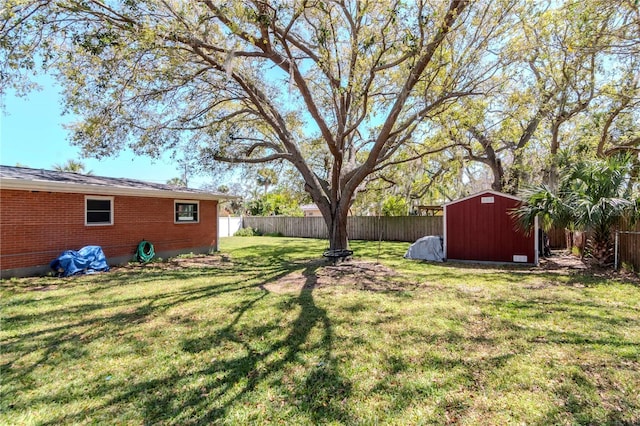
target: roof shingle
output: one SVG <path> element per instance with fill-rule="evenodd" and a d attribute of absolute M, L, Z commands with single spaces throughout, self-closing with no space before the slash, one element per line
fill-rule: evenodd
<path fill-rule="evenodd" d="M 117 178 L 88 175 L 71 172 L 58 171 L 20 167 L 16 167 L 0 165 L 0 181 L 3 187 L 7 187 L 9 182 L 20 182 L 22 186 L 27 187 L 32 186 L 36 188 L 51 186 L 57 188 L 66 188 L 71 192 L 74 188 L 85 189 L 77 192 L 87 192 L 86 190 L 92 188 L 99 189 L 101 193 L 107 190 L 141 192 L 157 191 L 159 193 L 183 194 L 199 198 L 203 196 L 223 199 L 236 197 L 225 194 L 214 192 L 150 182 L 126 178 Z"/>

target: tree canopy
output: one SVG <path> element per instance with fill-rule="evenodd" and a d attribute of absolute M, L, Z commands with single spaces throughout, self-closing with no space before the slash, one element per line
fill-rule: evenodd
<path fill-rule="evenodd" d="M 629 0 L 578 2 L 513 0 L 419 0 L 414 2 L 338 0 L 242 1 L 221 3 L 208 0 L 188 1 L 10 0 L 3 9 L 1 73 L 3 90 L 10 85 L 20 92 L 30 89 L 28 76 L 40 66 L 57 74 L 65 89 L 66 109 L 82 119 L 71 126 L 71 139 L 86 154 L 102 158 L 125 148 L 152 157 L 167 151 L 187 152 L 202 169 L 218 170 L 220 163 L 257 165 L 273 162 L 286 163 L 304 180 L 304 189 L 321 211 L 329 229 L 331 250 L 347 248 L 346 215 L 357 194 L 372 182 L 395 181 L 408 166 L 426 171 L 424 183 L 406 186 L 405 194 L 452 192 L 432 184 L 430 175 L 449 176 L 449 186 L 474 162 L 488 166 L 495 186 L 517 188 L 520 176 L 555 175 L 554 157 L 561 146 L 584 144 L 603 154 L 617 150 L 638 151 L 637 131 L 639 24 L 638 6 Z M 585 118 L 591 110 L 598 120 Z"/>

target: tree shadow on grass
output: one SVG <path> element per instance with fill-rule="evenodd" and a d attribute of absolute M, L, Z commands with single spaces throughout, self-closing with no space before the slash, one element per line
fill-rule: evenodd
<path fill-rule="evenodd" d="M 55 416 L 43 424 L 71 423 L 102 416 L 118 405 L 130 411 L 139 406 L 145 423 L 211 424 L 225 418 L 231 411 L 250 400 L 258 387 L 275 386 L 280 390 L 284 401 L 313 423 L 350 421 L 343 403 L 351 392 L 351 383 L 340 375 L 338 366 L 332 355 L 334 335 L 331 322 L 325 310 L 315 304 L 313 293 L 316 283 L 317 262 L 310 262 L 304 272 L 306 281 L 301 291 L 280 309 L 297 312 L 286 333 L 276 324 L 247 327 L 245 319 L 250 311 L 269 297 L 270 292 L 257 290 L 300 268 L 300 264 L 270 259 L 273 263 L 262 260 L 261 264 L 254 264 L 255 278 L 248 282 L 237 279 L 220 284 L 164 291 L 156 295 L 144 297 L 140 300 L 122 299 L 68 306 L 56 311 L 56 315 L 67 320 L 49 325 L 40 330 L 18 334 L 3 343 L 3 352 L 9 355 L 2 367 L 3 382 L 12 383 L 5 398 L 31 391 L 33 381 L 25 379 L 45 364 L 48 368 L 65 367 L 69 358 L 86 358 L 89 354 L 77 351 L 105 335 L 122 335 L 154 317 L 186 304 L 230 292 L 246 295 L 234 311 L 234 315 L 225 326 L 201 338 L 185 338 L 179 346 L 183 353 L 197 354 L 230 342 L 244 349 L 239 356 L 223 357 L 188 372 L 181 371 L 178 365 L 154 379 L 122 382 L 86 379 L 84 390 L 65 388 L 47 395 L 9 404 L 9 410 L 28 411 L 28 405 L 65 404 L 91 397 L 94 405 L 90 408 Z M 42 317 L 14 315 L 9 321 L 17 331 L 31 322 L 46 322 Z M 256 335 L 280 331 L 283 336 L 264 345 Z M 136 279 L 137 286 L 158 278 L 154 272 Z M 293 382 L 286 375 L 293 365 L 299 374 Z M 192 275 L 184 272 L 164 273 L 175 279 Z M 201 387 L 184 386 L 198 379 L 204 381 Z M 27 362 L 24 358 L 35 349 L 39 355 Z M 98 286 L 108 287 L 110 282 L 99 280 Z M 78 286 L 79 292 L 96 291 Z M 310 353 L 317 357 L 317 361 L 309 362 Z M 226 271 L 230 278 L 235 271 Z"/>
<path fill-rule="evenodd" d="M 282 374 L 294 364 L 307 370 L 304 379 L 295 385 L 286 397 L 287 403 L 296 405 L 315 424 L 334 421 L 341 422 L 349 422 L 349 416 L 342 403 L 351 392 L 351 384 L 339 374 L 336 362 L 332 355 L 334 336 L 331 323 L 325 310 L 315 304 L 313 293 L 316 283 L 316 272 L 318 265 L 315 261 L 303 271 L 306 281 L 298 296 L 287 303 L 286 309 L 299 308 L 299 313 L 291 325 L 287 334 L 265 348 L 258 350 L 252 342 L 255 336 L 248 339 L 244 338 L 238 325 L 243 315 L 256 303 L 268 295 L 266 291 L 254 299 L 244 304 L 233 319 L 226 326 L 215 333 L 202 339 L 189 339 L 182 342 L 185 351 L 203 351 L 230 341 L 243 347 L 246 354 L 242 357 L 214 362 L 205 374 L 225 373 L 225 380 L 219 386 L 207 389 L 208 394 L 213 392 L 213 398 L 226 401 L 215 409 L 209 411 L 195 423 L 206 424 L 224 417 L 230 407 L 250 394 L 261 384 L 275 385 L 282 389 Z M 311 367 L 305 362 L 302 355 L 307 353 L 312 349 L 319 349 L 322 354 L 321 359 Z M 310 334 L 315 327 L 320 327 L 322 335 L 318 343 L 311 342 Z M 273 332 L 277 325 L 261 327 L 252 334 Z M 275 281 L 291 271 L 287 270 L 280 276 L 264 281 L 260 287 Z M 186 402 L 187 405 L 198 405 L 201 401 L 197 398 Z M 147 420 L 155 421 L 153 412 L 149 411 L 146 416 Z M 158 400 L 151 403 L 154 410 L 158 405 Z M 161 401 L 160 405 L 166 405 L 167 401 Z M 232 391 L 234 397 L 228 397 Z"/>
<path fill-rule="evenodd" d="M 118 297 L 111 300 L 102 300 L 99 290 L 112 288 L 119 285 L 126 286 L 144 285 L 161 281 L 174 281 L 193 277 L 190 273 L 182 271 L 166 271 L 147 274 L 132 274 L 109 276 L 73 277 L 63 281 L 61 285 L 65 287 L 65 296 L 48 293 L 44 303 L 45 308 L 31 312 L 3 313 L 3 330 L 5 334 L 2 343 L 2 361 L 0 372 L 3 383 L 10 384 L 8 396 L 23 391 L 28 391 L 33 381 L 25 379 L 38 368 L 63 366 L 72 358 L 82 358 L 88 344 L 108 336 L 125 335 L 140 325 L 176 306 L 239 291 L 255 287 L 249 283 L 232 281 L 189 288 L 166 289 L 147 296 Z M 267 277 L 276 272 L 272 268 L 266 267 L 259 271 L 259 276 Z M 5 306 L 22 306 L 11 301 L 2 301 Z M 43 304 L 37 296 L 30 305 Z M 80 298 L 81 303 L 69 302 L 75 298 Z M 88 299 L 83 293 L 89 294 Z"/>
<path fill-rule="evenodd" d="M 151 424 L 169 420 L 185 424 L 208 424 L 221 420 L 235 404 L 251 398 L 251 394 L 261 385 L 276 386 L 283 390 L 282 375 L 294 365 L 307 369 L 304 379 L 293 387 L 285 397 L 287 404 L 295 405 L 315 424 L 334 421 L 349 422 L 349 415 L 342 403 L 350 394 L 351 384 L 339 374 L 332 352 L 334 336 L 331 323 L 325 310 L 316 305 L 313 296 L 316 266 L 304 270 L 307 280 L 303 288 L 286 309 L 299 308 L 299 313 L 291 325 L 287 334 L 266 347 L 260 348 L 255 343 L 255 334 L 271 332 L 280 327 L 274 325 L 257 327 L 249 333 L 241 327 L 241 319 L 257 304 L 267 297 L 269 293 L 265 291 L 238 307 L 235 316 L 223 327 L 205 337 L 182 340 L 182 350 L 191 353 L 203 352 L 229 342 L 244 348 L 242 356 L 215 360 L 207 367 L 191 374 L 192 376 L 213 377 L 223 377 L 223 379 L 209 380 L 208 384 L 196 391 L 180 395 L 176 384 L 187 377 L 177 374 L 158 380 L 139 383 L 116 398 L 111 404 L 138 398 L 141 393 L 147 395 L 144 411 L 145 422 Z M 323 358 L 311 367 L 303 359 L 310 349 L 309 345 L 321 351 Z M 323 331 L 320 341 L 315 344 L 309 340 L 311 332 L 317 326 Z M 265 285 L 291 272 L 288 268 L 277 275 L 261 283 Z"/>

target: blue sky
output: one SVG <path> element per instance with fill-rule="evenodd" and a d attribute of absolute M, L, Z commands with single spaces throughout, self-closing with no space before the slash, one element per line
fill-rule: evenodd
<path fill-rule="evenodd" d="M 62 125 L 74 121 L 73 116 L 62 116 L 61 89 L 51 77 L 41 76 L 36 80 L 42 87 L 42 91 L 33 91 L 25 98 L 18 98 L 11 92 L 7 93 L 3 100 L 5 111 L 0 114 L 0 164 L 14 166 L 18 163 L 23 166 L 35 168 L 51 169 L 54 164 L 62 164 L 71 159 L 81 161 L 94 175 L 114 177 L 124 177 L 162 183 L 181 174 L 169 158 L 152 160 L 148 157 L 135 156 L 132 152 L 123 151 L 117 157 L 105 158 L 98 160 L 90 158 L 81 158 L 77 147 L 71 146 L 67 139 L 68 134 Z M 197 187 L 206 182 L 205 178 L 192 177 L 189 183 L 190 187 Z"/>

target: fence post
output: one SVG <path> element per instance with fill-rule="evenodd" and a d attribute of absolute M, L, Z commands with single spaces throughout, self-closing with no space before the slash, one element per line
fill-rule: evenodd
<path fill-rule="evenodd" d="M 614 270 L 618 271 L 618 257 L 619 237 L 619 232 L 617 229 L 615 234 L 614 253 Z"/>

